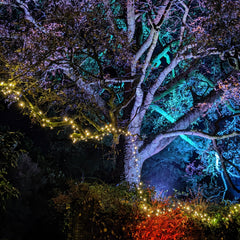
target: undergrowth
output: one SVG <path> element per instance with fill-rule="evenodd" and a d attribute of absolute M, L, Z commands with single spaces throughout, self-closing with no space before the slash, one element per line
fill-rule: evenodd
<path fill-rule="evenodd" d="M 191 240 L 213 239 L 232 240 L 236 240 L 240 239 L 240 204 L 223 204 L 209 203 L 202 199 L 191 199 L 183 201 L 174 198 L 162 199 L 157 200 L 153 198 L 153 189 L 142 188 L 140 195 L 137 188 L 131 187 L 127 183 L 117 186 L 112 186 L 104 184 L 91 183 L 80 183 L 69 180 L 68 188 L 53 199 L 54 207 L 63 215 L 63 231 L 65 231 L 67 239 L 82 240 L 95 239 L 99 240 L 104 239 L 122 239 L 126 240 L 130 239 L 141 240 L 174 240 L 182 239 Z"/>

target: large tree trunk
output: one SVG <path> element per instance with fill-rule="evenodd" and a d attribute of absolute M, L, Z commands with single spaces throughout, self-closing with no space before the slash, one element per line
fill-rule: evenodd
<path fill-rule="evenodd" d="M 162 133 L 158 135 L 149 142 L 142 143 L 144 141 L 139 141 L 138 137 L 140 132 L 140 126 L 138 121 L 138 126 L 135 119 L 139 119 L 136 117 L 129 126 L 129 130 L 134 136 L 126 137 L 125 142 L 125 155 L 124 159 L 125 169 L 125 176 L 126 180 L 131 184 L 133 183 L 138 184 L 140 180 L 142 167 L 145 160 L 160 152 L 172 142 L 178 135 L 172 137 L 164 138 Z M 183 117 L 177 120 L 172 127 L 168 129 L 169 132 L 187 129 L 191 124 L 191 123 L 195 121 L 200 117 L 205 114 L 215 101 L 218 99 L 222 92 L 217 92 L 213 90 L 209 94 L 204 100 L 205 104 L 202 107 L 198 106 L 195 107 L 191 110 Z M 133 126 L 137 126 L 134 128 Z"/>
<path fill-rule="evenodd" d="M 129 138 L 126 139 L 125 147 L 124 166 L 125 176 L 125 180 L 131 184 L 139 184 L 141 178 L 141 174 L 142 168 L 144 161 L 153 156 L 152 152 L 143 151 L 139 151 L 140 147 L 141 144 L 138 144 L 135 140 L 134 142 Z M 166 139 L 163 140 L 162 149 L 158 148 L 159 152 L 162 150 L 170 143 L 176 138 L 174 137 L 170 138 L 169 137 L 167 142 Z M 152 145 L 153 149 L 157 147 Z"/>
<path fill-rule="evenodd" d="M 139 147 L 139 143 L 137 141 L 136 142 L 134 137 L 130 136 L 125 138 L 125 147 L 124 162 L 125 180 L 131 184 L 138 184 L 140 181 L 142 166 L 144 161 L 139 157 L 139 153 L 138 151 Z"/>

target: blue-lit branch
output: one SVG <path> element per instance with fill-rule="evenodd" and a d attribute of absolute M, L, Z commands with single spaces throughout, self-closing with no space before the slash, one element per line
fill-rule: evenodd
<path fill-rule="evenodd" d="M 155 105 L 151 104 L 153 105 L 150 105 L 150 107 L 153 111 L 157 111 L 159 113 L 169 121 L 169 122 L 174 123 L 176 120 L 174 118 L 161 108 L 159 106 Z M 188 137 L 184 135 L 179 134 L 180 137 L 191 145 L 195 148 L 199 150 L 203 150 L 201 149 L 199 149 L 199 148 L 195 142 L 193 141 Z"/>
<path fill-rule="evenodd" d="M 163 138 L 173 137 L 175 136 L 179 136 L 195 148 L 201 151 L 204 151 L 204 149 L 200 149 L 195 142 L 190 139 L 189 137 L 185 136 L 186 135 L 196 136 L 204 138 L 215 141 L 216 140 L 239 136 L 240 132 L 233 132 L 233 133 L 220 136 L 216 136 L 210 135 L 209 134 L 197 131 L 190 131 L 178 130 L 180 131 L 175 131 L 163 134 L 162 135 Z M 228 187 L 226 181 L 224 177 L 224 172 L 230 185 L 235 191 L 240 192 L 235 186 L 231 180 L 230 176 L 240 178 L 240 176 L 237 175 L 230 172 L 226 170 L 225 162 L 227 162 L 239 172 L 240 172 L 239 168 L 236 165 L 225 159 L 223 161 L 223 157 L 224 156 L 220 155 L 222 159 L 221 162 L 221 166 L 222 164 L 223 172 L 219 167 L 219 162 L 220 158 L 219 156 L 220 152 L 216 150 L 216 143 L 215 146 L 216 155 L 215 153 L 216 159 L 216 169 L 221 175 L 225 190 L 224 188 L 223 200 L 228 189 Z M 157 111 L 159 113 L 169 121 L 169 122 L 174 123 L 176 120 L 162 109 L 158 106 L 152 104 L 150 107 L 153 111 Z"/>
<path fill-rule="evenodd" d="M 237 132 L 233 132 L 230 134 L 226 134 L 221 136 L 215 135 L 211 135 L 203 132 L 197 131 L 191 130 L 193 131 L 181 130 L 176 130 L 178 131 L 169 132 L 165 133 L 159 136 L 162 136 L 162 138 L 174 137 L 185 134 L 183 135 L 195 136 L 205 138 L 211 140 L 221 140 L 223 139 L 235 137 L 240 135 L 240 132 L 236 131 Z"/>
<path fill-rule="evenodd" d="M 226 179 L 232 189 L 236 191 L 238 193 L 240 193 L 240 189 L 237 188 L 232 181 L 231 176 L 230 178 L 231 173 L 228 172 L 225 164 L 226 163 L 226 159 L 223 156 L 218 147 L 215 139 L 211 141 L 213 141 L 213 144 L 214 148 L 218 155 L 221 162 L 222 167 L 224 175 L 226 176 Z M 225 179 L 222 176 L 223 180 Z M 226 188 L 226 185 L 225 186 Z"/>

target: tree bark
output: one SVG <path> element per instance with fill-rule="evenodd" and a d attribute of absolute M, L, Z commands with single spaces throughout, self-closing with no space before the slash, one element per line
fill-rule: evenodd
<path fill-rule="evenodd" d="M 142 167 L 145 160 L 160 152 L 172 142 L 177 136 L 166 138 L 163 137 L 163 134 L 160 134 L 150 141 L 144 143 L 136 140 L 132 141 L 133 138 L 131 137 L 126 138 L 125 149 L 125 156 L 124 160 L 125 168 L 125 173 L 126 181 L 132 184 L 139 184 Z M 221 93 L 217 92 L 213 90 L 204 100 L 205 104 L 201 107 L 196 107 L 188 112 L 185 116 L 181 118 L 171 127 L 166 131 L 171 132 L 182 130 L 184 130 L 188 128 L 192 122 L 196 121 L 199 117 L 205 114 L 212 105 L 219 97 Z M 137 131 L 135 130 L 140 128 L 137 125 L 136 129 L 132 129 L 133 133 Z M 131 129 L 128 130 L 131 131 Z"/>
<path fill-rule="evenodd" d="M 144 161 L 143 162 L 141 158 L 139 158 L 139 151 L 138 153 L 139 143 L 135 140 L 136 138 L 131 136 L 125 138 L 125 149 L 124 164 L 125 176 L 125 180 L 130 184 L 139 184 L 141 175 L 142 166 Z"/>

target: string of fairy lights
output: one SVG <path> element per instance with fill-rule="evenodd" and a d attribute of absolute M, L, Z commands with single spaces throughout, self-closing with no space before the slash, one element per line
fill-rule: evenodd
<path fill-rule="evenodd" d="M 0 83 L 1 91 L 5 96 L 9 96 L 18 103 L 19 107 L 28 109 L 31 116 L 35 118 L 40 122 L 42 127 L 48 127 L 51 129 L 58 126 L 71 126 L 73 132 L 70 136 L 72 142 L 94 140 L 101 141 L 105 137 L 111 135 L 123 135 L 131 138 L 133 146 L 133 150 L 132 154 L 137 174 L 137 182 L 139 183 L 137 189 L 140 198 L 142 210 L 145 212 L 148 217 L 155 216 L 159 216 L 168 212 L 170 212 L 174 209 L 178 208 L 182 210 L 187 214 L 201 221 L 206 223 L 215 225 L 220 221 L 229 222 L 235 215 L 239 215 L 240 211 L 240 204 L 236 204 L 231 206 L 228 213 L 221 217 L 219 216 L 212 216 L 200 210 L 197 210 L 195 205 L 191 205 L 188 203 L 177 202 L 172 204 L 170 207 L 162 209 L 157 209 L 153 207 L 147 203 L 147 199 L 144 195 L 144 191 L 143 184 L 140 180 L 141 180 L 141 176 L 140 172 L 138 154 L 138 148 L 136 142 L 138 137 L 130 132 L 123 129 L 119 129 L 115 128 L 112 124 L 107 124 L 101 128 L 98 133 L 91 133 L 90 130 L 86 130 L 80 133 L 80 130 L 77 123 L 71 118 L 66 116 L 61 118 L 47 118 L 45 113 L 36 106 L 33 106 L 29 100 L 22 93 L 18 88 L 17 90 L 15 83 L 12 82 L 8 83 L 2 81 Z"/>
<path fill-rule="evenodd" d="M 44 112 L 36 106 L 31 103 L 24 95 L 21 91 L 17 89 L 15 84 L 13 82 L 7 83 L 2 81 L 0 83 L 1 91 L 5 96 L 8 95 L 12 100 L 17 102 L 20 107 L 28 110 L 31 116 L 37 119 L 40 123 L 42 127 L 48 127 L 52 129 L 59 126 L 70 126 L 73 132 L 70 136 L 74 144 L 78 141 L 96 140 L 101 141 L 106 136 L 111 135 L 119 135 L 132 136 L 130 132 L 123 129 L 119 129 L 115 128 L 112 124 L 107 124 L 101 128 L 97 133 L 91 133 L 91 131 L 86 129 L 82 132 L 77 122 L 73 119 L 67 116 L 61 117 L 48 118 Z M 134 147 L 136 148 L 136 144 Z"/>
<path fill-rule="evenodd" d="M 229 207 L 229 211 L 223 215 L 221 214 L 216 214 L 218 215 L 204 213 L 204 212 L 203 208 L 201 211 L 201 204 L 195 204 L 190 202 L 186 202 L 174 201 L 169 205 L 168 205 L 163 208 L 157 208 L 147 203 L 147 199 L 144 195 L 144 191 L 143 184 L 144 183 L 140 182 L 138 188 L 138 193 L 140 197 L 141 204 L 140 205 L 142 209 L 148 217 L 164 215 L 165 214 L 172 211 L 177 208 L 184 212 L 186 215 L 198 220 L 204 223 L 212 225 L 216 225 L 221 221 L 227 224 L 235 217 L 239 216 L 240 212 L 240 204 L 234 204 Z"/>

